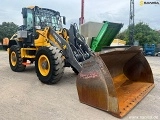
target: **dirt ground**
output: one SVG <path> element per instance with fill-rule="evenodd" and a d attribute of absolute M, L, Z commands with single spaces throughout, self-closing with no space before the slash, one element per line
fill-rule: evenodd
<path fill-rule="evenodd" d="M 114 120 L 118 119 L 109 114 L 105 112 L 86 105 L 79 102 L 76 86 L 76 76 L 70 68 L 65 68 L 65 72 L 63 77 L 59 83 L 54 85 L 46 85 L 40 82 L 37 77 L 35 71 L 34 66 L 28 66 L 24 72 L 18 73 L 11 71 L 8 61 L 8 55 L 6 51 L 0 51 L 0 120 Z M 160 119 L 160 114 L 159 116 L 160 110 L 160 57 L 147 57 L 152 69 L 154 76 L 155 84 L 155 88 L 128 114 L 123 118 L 124 120 L 133 119 L 156 119 Z"/>

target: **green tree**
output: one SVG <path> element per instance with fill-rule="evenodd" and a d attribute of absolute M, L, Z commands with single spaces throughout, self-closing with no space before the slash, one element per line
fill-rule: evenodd
<path fill-rule="evenodd" d="M 11 37 L 18 29 L 18 25 L 14 24 L 16 23 L 10 22 L 2 22 L 4 23 L 0 24 L 0 41 L 1 43 L 4 37 L 11 38 Z"/>
<path fill-rule="evenodd" d="M 149 25 L 142 22 L 139 22 L 139 23 L 135 25 L 135 31 L 134 36 L 135 40 L 139 41 L 139 44 L 143 46 L 145 43 L 150 44 L 156 44 L 160 43 L 160 33 L 157 31 L 156 31 L 149 27 Z M 127 29 L 117 35 L 118 40 L 119 39 L 122 39 L 128 42 L 126 43 L 129 43 L 129 26 Z"/>

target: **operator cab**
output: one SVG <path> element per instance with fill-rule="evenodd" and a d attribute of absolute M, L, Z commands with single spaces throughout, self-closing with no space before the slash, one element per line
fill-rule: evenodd
<path fill-rule="evenodd" d="M 62 29 L 62 21 L 64 25 L 65 23 L 65 17 L 60 16 L 60 13 L 57 11 L 52 10 L 50 9 L 44 8 L 40 8 L 37 6 L 34 7 L 22 8 L 23 21 L 23 25 L 26 26 L 27 31 L 28 30 L 33 29 L 33 27 L 37 28 L 38 29 L 44 29 L 46 27 L 50 27 L 56 30 L 58 30 Z M 62 18 L 64 19 L 61 19 Z"/>
<path fill-rule="evenodd" d="M 19 35 L 19 38 L 23 38 L 24 40 L 24 44 L 28 46 L 32 46 L 33 44 L 33 42 L 36 36 L 36 30 L 44 30 L 45 27 L 50 27 L 56 31 L 61 30 L 62 28 L 62 21 L 64 25 L 65 23 L 65 17 L 60 16 L 60 13 L 57 11 L 52 10 L 50 9 L 44 8 L 40 8 L 37 6 L 30 6 L 32 7 L 22 8 L 23 21 L 23 25 L 21 27 L 20 25 L 19 33 L 21 33 L 17 35 Z"/>

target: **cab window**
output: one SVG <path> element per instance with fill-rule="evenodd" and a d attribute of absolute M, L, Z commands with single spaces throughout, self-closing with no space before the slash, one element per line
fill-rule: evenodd
<path fill-rule="evenodd" d="M 29 8 L 27 11 L 27 30 L 29 30 L 33 28 L 33 15 L 31 10 Z"/>

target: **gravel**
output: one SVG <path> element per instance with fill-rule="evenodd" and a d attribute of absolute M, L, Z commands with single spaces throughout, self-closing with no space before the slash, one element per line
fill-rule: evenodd
<path fill-rule="evenodd" d="M 114 120 L 119 119 L 114 117 L 106 112 L 102 111 L 86 105 L 79 102 L 76 86 L 76 76 L 70 68 L 65 68 L 65 72 L 63 77 L 59 83 L 54 85 L 45 85 L 39 81 L 36 75 L 34 66 L 28 66 L 24 72 L 20 72 L 18 73 L 11 71 L 8 60 L 8 53 L 5 51 L 0 51 L 0 92 L 0 120 L 59 120 Z M 124 120 L 133 119 L 160 119 L 159 112 L 160 114 L 160 93 L 159 95 L 160 89 L 160 57 L 147 57 L 153 72 L 154 76 L 155 83 L 155 87 L 136 107 L 123 118 Z"/>

